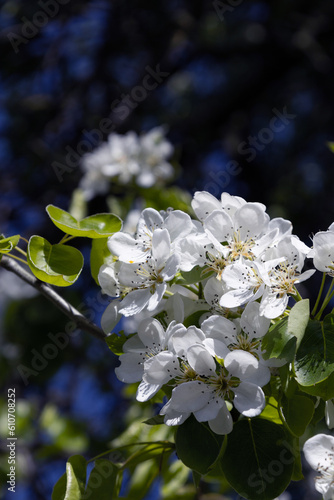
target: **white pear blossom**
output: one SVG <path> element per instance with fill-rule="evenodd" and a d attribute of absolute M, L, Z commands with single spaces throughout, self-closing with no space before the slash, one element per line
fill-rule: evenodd
<path fill-rule="evenodd" d="M 211 346 L 214 342 L 219 341 L 224 343 L 230 351 L 237 350 L 242 350 L 248 352 L 257 358 L 260 364 L 258 369 L 262 372 L 263 380 L 266 380 L 266 384 L 270 379 L 270 372 L 267 362 L 263 359 L 261 349 L 261 338 L 267 331 L 271 321 L 264 317 L 259 315 L 259 305 L 256 301 L 248 304 L 241 316 L 240 327 L 236 321 L 231 321 L 224 317 L 216 315 L 213 315 L 201 323 L 201 328 L 206 336 L 204 343 L 213 356 L 217 348 Z M 222 357 L 224 357 L 222 349 Z"/>
<path fill-rule="evenodd" d="M 268 263 L 264 263 L 253 261 L 245 261 L 242 259 L 227 267 L 224 271 L 222 277 L 226 285 L 230 290 L 223 294 L 220 300 L 220 306 L 228 308 L 237 307 L 245 304 L 250 301 L 254 301 L 262 296 L 266 286 L 270 286 L 270 281 L 268 271 Z"/>
<path fill-rule="evenodd" d="M 232 431 L 233 424 L 231 416 L 226 405 L 225 399 L 229 401 L 233 400 L 233 404 L 243 415 L 251 417 L 260 414 L 265 405 L 265 398 L 261 387 L 268 381 L 259 370 L 259 364 L 255 357 L 244 351 L 229 352 L 224 359 L 224 367 L 220 367 L 217 374 L 215 359 L 203 344 L 197 343 L 190 346 L 186 353 L 186 359 L 183 363 L 183 375 L 177 379 L 177 386 L 173 389 L 171 398 L 159 413 L 165 416 L 164 420 L 167 425 L 178 425 L 184 421 L 193 413 L 198 422 L 207 421 L 211 429 L 218 434 L 227 434 Z M 214 347 L 220 354 L 219 341 L 217 341 Z"/>
<path fill-rule="evenodd" d="M 164 135 L 165 131 L 163 127 L 157 127 L 139 137 L 135 132 L 130 131 L 124 135 L 113 133 L 109 135 L 107 142 L 103 142 L 93 151 L 84 155 L 81 164 L 84 175 L 80 182 L 80 186 L 87 201 L 98 194 L 106 194 L 109 189 L 110 180 L 117 179 L 118 183 L 125 185 L 133 181 L 143 187 L 150 187 L 157 183 L 162 185 L 174 175 L 174 168 L 167 160 L 172 154 L 174 149 L 170 142 L 165 139 Z"/>
<path fill-rule="evenodd" d="M 170 336 L 180 329 L 184 332 L 187 329 L 181 324 L 171 323 L 165 332 L 161 324 L 156 319 L 148 318 L 140 323 L 138 327 L 138 333 L 125 342 L 123 347 L 124 353 L 120 357 L 121 365 L 114 370 L 119 380 L 128 383 L 141 381 L 137 393 L 137 399 L 140 401 L 145 401 L 152 397 L 161 387 L 165 383 L 170 379 L 169 374 L 164 375 L 161 365 L 163 365 L 165 370 L 168 365 L 172 369 L 178 365 L 178 361 L 176 355 L 171 352 L 167 351 L 167 346 Z"/>
<path fill-rule="evenodd" d="M 135 235 L 132 235 L 122 231 L 116 233 L 108 239 L 108 247 L 111 253 L 119 258 L 120 261 L 130 263 L 143 262 L 152 255 L 152 242 L 153 234 L 156 229 L 167 229 L 170 237 L 172 250 L 175 251 L 179 241 L 185 239 L 188 234 L 195 229 L 189 215 L 179 210 L 169 210 L 164 216 L 154 209 L 149 208 L 143 210 L 139 218 Z"/>
<path fill-rule="evenodd" d="M 152 255 L 142 263 L 129 264 L 117 261 L 114 265 L 103 265 L 99 273 L 99 281 L 102 288 L 103 292 L 114 297 L 125 295 L 120 305 L 118 312 L 126 316 L 137 314 L 147 307 L 147 311 L 153 311 L 161 301 L 167 288 L 167 283 L 172 280 L 178 271 L 180 259 L 178 255 L 171 253 L 171 247 L 169 234 L 167 229 L 157 229 L 152 236 Z"/>
<path fill-rule="evenodd" d="M 315 479 L 315 487 L 318 492 L 322 494 L 324 500 L 333 500 L 334 496 L 334 437 L 331 435 L 321 434 L 317 434 L 305 442 L 303 449 L 305 458 L 311 467 L 320 473 Z"/>

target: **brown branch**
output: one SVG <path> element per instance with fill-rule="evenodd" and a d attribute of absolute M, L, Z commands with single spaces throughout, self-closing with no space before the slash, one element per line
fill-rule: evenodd
<path fill-rule="evenodd" d="M 98 326 L 91 322 L 75 308 L 58 294 L 56 291 L 47 284 L 39 280 L 15 261 L 9 257 L 3 256 L 0 262 L 0 266 L 9 271 L 14 273 L 24 281 L 33 287 L 37 290 L 57 307 L 61 311 L 73 321 L 81 329 L 101 340 L 105 339 L 107 335 Z"/>

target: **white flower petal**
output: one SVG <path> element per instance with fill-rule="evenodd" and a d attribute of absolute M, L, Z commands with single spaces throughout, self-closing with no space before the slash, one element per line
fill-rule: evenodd
<path fill-rule="evenodd" d="M 333 400 L 329 400 L 327 401 L 326 402 L 325 411 L 326 423 L 329 429 L 333 429 L 334 427 L 334 404 Z"/>
<path fill-rule="evenodd" d="M 151 297 L 151 293 L 150 289 L 141 289 L 139 290 L 135 290 L 131 292 L 122 300 L 121 305 L 119 312 L 125 316 L 132 316 L 142 311 L 147 305 Z"/>
<path fill-rule="evenodd" d="M 246 203 L 235 212 L 234 217 L 235 230 L 240 234 L 240 240 L 246 240 L 251 237 L 257 239 L 262 233 L 266 232 L 269 221 L 269 217 L 264 210 L 262 206 L 261 208 L 257 203 Z"/>
<path fill-rule="evenodd" d="M 151 384 L 158 384 L 161 386 L 168 382 L 172 378 L 178 375 L 182 375 L 179 366 L 178 358 L 172 353 L 167 351 L 163 351 L 150 358 L 145 361 L 144 367 L 144 371 L 143 380 Z"/>
<path fill-rule="evenodd" d="M 221 435 L 229 434 L 232 431 L 233 427 L 233 422 L 232 417 L 230 413 L 227 408 L 226 403 L 225 402 L 220 409 L 216 417 L 208 422 L 209 426 L 214 433 Z"/>
<path fill-rule="evenodd" d="M 118 232 L 109 238 L 108 243 L 108 248 L 112 254 L 118 256 L 120 261 L 129 263 L 138 262 L 142 262 L 146 259 L 147 253 L 147 249 L 145 252 L 145 247 L 141 243 L 134 239 L 131 235 L 126 233 Z"/>
<path fill-rule="evenodd" d="M 321 468 L 330 467 L 331 465 L 334 474 L 334 437 L 330 435 L 324 434 L 317 434 L 311 438 L 306 441 L 303 448 L 305 458 L 309 464 L 314 470 L 318 470 Z"/>
<path fill-rule="evenodd" d="M 152 234 L 156 228 L 162 228 L 163 223 L 163 219 L 159 212 L 152 208 L 144 209 L 138 222 L 137 230 L 137 234 L 148 234 L 146 233 Z"/>
<path fill-rule="evenodd" d="M 253 417 L 259 415 L 265 407 L 265 396 L 261 388 L 254 384 L 247 382 L 241 382 L 239 386 L 234 390 L 235 396 L 233 403 L 235 407 L 239 412 L 248 417 Z"/>
<path fill-rule="evenodd" d="M 211 376 L 215 371 L 216 365 L 214 360 L 212 356 L 202 344 L 196 344 L 189 347 L 187 351 L 187 358 L 190 365 L 199 375 L 206 376 Z"/>
<path fill-rule="evenodd" d="M 214 338 L 222 341 L 227 345 L 236 342 L 236 339 L 238 332 L 236 325 L 231 321 L 222 316 L 214 315 L 207 319 L 202 323 L 201 328 L 205 334 L 209 338 Z"/>
<path fill-rule="evenodd" d="M 119 311 L 121 301 L 119 300 L 113 300 L 107 307 L 103 313 L 101 319 L 101 326 L 104 332 L 108 333 L 111 332 L 118 323 L 122 317 Z"/>
<path fill-rule="evenodd" d="M 118 379 L 125 383 L 132 383 L 140 381 L 142 377 L 144 370 L 144 366 L 145 354 L 133 353 L 124 353 L 119 358 L 121 365 L 115 368 L 115 372 Z"/>
<path fill-rule="evenodd" d="M 155 319 L 151 318 L 147 318 L 140 322 L 138 329 L 138 335 L 144 345 L 150 348 L 158 349 L 160 350 L 164 348 L 165 344 L 165 333 L 163 328 L 159 321 Z"/>
<path fill-rule="evenodd" d="M 260 315 L 260 304 L 257 302 L 251 302 L 247 304 L 241 316 L 240 324 L 243 331 L 251 338 L 256 338 L 263 337 L 267 332 L 269 328 L 271 323 L 270 319 Z"/>
<path fill-rule="evenodd" d="M 147 401 L 151 398 L 158 392 L 161 387 L 162 386 L 158 384 L 156 385 L 142 381 L 139 385 L 137 391 L 136 397 L 137 401 L 143 402 Z"/>
<path fill-rule="evenodd" d="M 206 422 L 212 420 L 214 420 L 217 416 L 220 410 L 223 406 L 226 406 L 225 401 L 221 398 L 219 398 L 213 397 L 203 408 L 195 412 L 194 411 L 194 415 L 199 422 Z"/>
<path fill-rule="evenodd" d="M 205 338 L 204 333 L 198 327 L 192 326 L 187 329 L 186 333 L 182 330 L 176 331 L 171 337 L 168 346 L 169 349 L 172 350 L 180 357 L 185 355 L 188 348 L 193 344 L 202 342 Z"/>
<path fill-rule="evenodd" d="M 167 282 L 174 278 L 179 269 L 180 262 L 181 260 L 179 255 L 177 254 L 173 254 L 168 258 L 164 267 L 160 274 L 161 277 Z"/>
<path fill-rule="evenodd" d="M 198 410 L 205 406 L 210 399 L 211 395 L 211 391 L 206 384 L 200 381 L 189 381 L 191 382 L 186 382 L 174 388 L 172 392 L 171 403 L 171 408 L 177 411 L 182 412 L 193 412 Z"/>
<path fill-rule="evenodd" d="M 101 266 L 98 275 L 98 281 L 102 289 L 102 292 L 112 297 L 117 297 L 120 295 L 120 291 L 119 282 L 116 274 L 119 268 L 120 267 L 118 263 L 114 263 L 116 264 L 110 266 L 105 264 Z"/>
<path fill-rule="evenodd" d="M 225 357 L 230 351 L 226 344 L 222 341 L 214 338 L 206 338 L 203 342 L 203 344 L 211 355 L 216 357 L 219 358 L 224 359 Z"/>
<path fill-rule="evenodd" d="M 215 198 L 214 196 L 207 192 L 203 191 L 199 192 L 196 192 L 192 201 L 191 204 L 192 207 L 197 216 L 200 220 L 204 220 L 212 211 L 217 210 L 221 210 L 221 205 L 220 201 Z"/>
<path fill-rule="evenodd" d="M 254 300 L 255 298 L 253 290 L 251 289 L 239 288 L 241 289 L 232 290 L 226 293 L 221 297 L 219 302 L 222 307 L 229 308 L 234 308 L 243 305 L 251 300 Z"/>
<path fill-rule="evenodd" d="M 167 229 L 156 229 L 153 234 L 152 239 L 152 256 L 155 262 L 156 269 L 160 269 L 163 266 L 170 255 L 170 237 Z"/>
<path fill-rule="evenodd" d="M 167 286 L 165 283 L 160 283 L 155 285 L 155 290 L 153 294 L 151 296 L 149 300 L 147 305 L 147 309 L 148 311 L 152 311 L 156 308 L 163 298 L 163 296 L 166 290 Z"/>
<path fill-rule="evenodd" d="M 233 223 L 231 218 L 228 214 L 221 210 L 215 210 L 204 220 L 203 226 L 206 232 L 209 233 L 220 243 L 232 240 L 234 234 Z"/>
<path fill-rule="evenodd" d="M 226 369 L 233 375 L 237 377 L 242 381 L 247 381 L 262 387 L 268 383 L 270 379 L 270 372 L 269 368 L 259 363 L 259 362 L 251 353 L 241 350 L 234 350 L 226 355 L 224 362 Z"/>
<path fill-rule="evenodd" d="M 168 231 L 170 235 L 171 241 L 177 240 L 175 239 L 179 238 L 183 238 L 192 231 L 193 225 L 190 216 L 180 210 L 175 210 L 170 213 L 167 217 L 164 222 L 164 226 Z"/>

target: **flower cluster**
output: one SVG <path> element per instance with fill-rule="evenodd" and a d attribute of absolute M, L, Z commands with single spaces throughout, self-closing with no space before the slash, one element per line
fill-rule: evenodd
<path fill-rule="evenodd" d="M 309 248 L 293 234 L 291 222 L 280 218 L 270 219 L 265 206 L 260 203 L 250 203 L 239 197 L 223 193 L 220 200 L 205 192 L 196 192 L 192 201 L 192 208 L 198 219 L 193 219 L 183 211 L 170 209 L 163 213 L 147 207 L 140 215 L 135 234 L 119 231 L 108 239 L 110 256 L 99 270 L 99 282 L 104 293 L 114 298 L 103 315 L 102 326 L 110 332 L 122 317 L 135 319 L 137 333 L 124 343 L 120 366 L 116 370 L 117 377 L 126 383 L 140 382 L 137 393 L 138 401 L 148 401 L 163 387 L 172 388 L 171 397 L 160 411 L 166 425 L 179 425 L 192 414 L 201 422 L 208 422 L 212 430 L 219 434 L 228 434 L 232 429 L 231 408 L 248 417 L 259 415 L 265 406 L 265 396 L 262 388 L 269 382 L 272 368 L 285 364 L 285 359 L 263 360 L 261 342 L 272 321 L 286 314 L 290 296 L 297 300 L 301 297 L 295 286 L 312 276 L 314 269 L 303 271 L 305 257 L 312 256 L 317 267 L 317 256 L 323 247 L 318 235 L 314 236 L 314 249 Z"/>
<path fill-rule="evenodd" d="M 164 138 L 164 127 L 157 127 L 140 136 L 131 131 L 124 135 L 113 133 L 109 135 L 108 141 L 103 143 L 92 152 L 85 155 L 82 160 L 82 169 L 84 173 L 80 183 L 80 187 L 87 201 L 97 194 L 106 194 L 109 189 L 110 179 L 118 183 L 124 185 L 134 180 L 136 184 L 142 187 L 150 187 L 157 183 L 165 181 L 173 176 L 174 170 L 171 164 L 167 161 L 173 152 L 173 146 Z"/>

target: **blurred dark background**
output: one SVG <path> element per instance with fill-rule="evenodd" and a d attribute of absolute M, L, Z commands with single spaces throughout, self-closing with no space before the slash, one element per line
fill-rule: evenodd
<path fill-rule="evenodd" d="M 168 139 L 175 145 L 177 159 L 182 168 L 176 184 L 190 192 L 205 189 L 217 196 L 223 190 L 267 205 L 270 216 L 282 216 L 291 220 L 296 234 L 309 245 L 311 233 L 326 229 L 334 219 L 334 156 L 327 143 L 334 140 L 334 3 L 330 0 L 315 1 L 197 0 L 141 1 L 9 0 L 1 2 L 0 161 L 1 190 L 0 205 L 0 230 L 8 236 L 17 233 L 27 237 L 37 233 L 49 238 L 55 231 L 43 209 L 50 202 L 67 210 L 71 194 L 81 179 L 79 144 L 99 130 L 105 141 L 109 131 L 101 131 L 101 120 L 108 119 L 109 129 L 122 134 L 132 129 L 139 133 L 162 123 L 168 126 Z M 74 450 L 101 449 L 103 441 L 119 430 L 117 420 L 122 411 L 121 403 L 112 395 L 120 390 L 113 374 L 114 359 L 98 343 L 83 334 L 72 339 L 69 347 L 41 375 L 30 377 L 28 387 L 24 386 L 16 368 L 25 356 L 31 357 L 31 349 L 45 346 L 45 332 L 50 331 L 50 315 L 55 314 L 52 332 L 63 331 L 66 320 L 55 313 L 38 297 L 14 301 L 3 285 L 3 346 L 1 382 L 16 386 L 27 406 L 24 411 L 45 430 L 27 427 L 26 470 L 35 480 L 19 487 L 18 500 L 48 498 L 51 486 L 63 471 L 65 457 Z M 66 445 L 59 443 L 61 433 L 50 434 L 47 423 L 56 413 L 62 422 Z M 88 290 L 82 297 L 74 286 L 73 299 L 86 301 L 97 292 Z M 104 210 L 104 199 L 97 198 L 90 205 L 91 212 Z M 78 442 L 69 445 L 67 441 L 73 434 L 75 424 Z M 69 151 L 78 153 L 70 165 L 65 159 Z M 101 311 L 94 306 L 95 319 L 98 323 Z M 87 400 L 95 401 L 88 409 Z M 79 398 L 79 387 L 85 399 Z"/>

